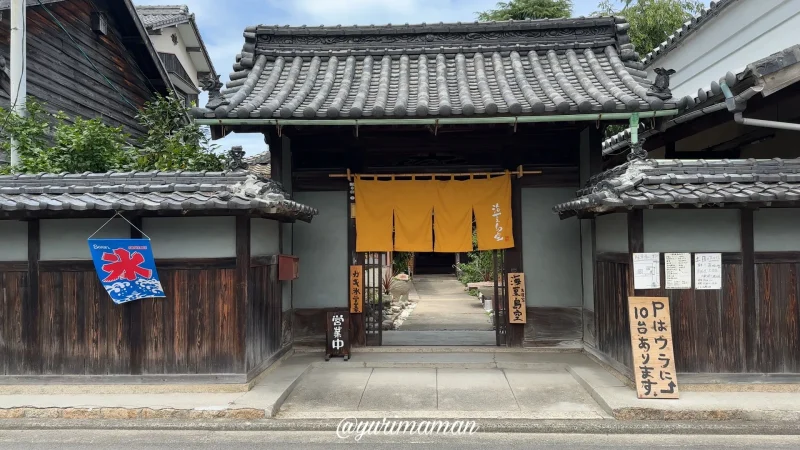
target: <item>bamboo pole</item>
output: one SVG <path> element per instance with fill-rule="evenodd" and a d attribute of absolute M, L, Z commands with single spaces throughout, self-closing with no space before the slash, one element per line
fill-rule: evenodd
<path fill-rule="evenodd" d="M 513 174 L 520 178 L 524 175 L 539 175 L 543 172 L 538 170 L 527 171 L 523 171 L 522 166 L 518 166 L 517 170 L 513 171 L 489 172 L 473 172 L 451 173 L 414 173 L 392 174 L 356 174 L 363 178 L 370 178 L 374 179 L 383 178 L 393 179 L 398 178 L 429 178 L 434 179 L 438 177 L 450 178 L 459 177 L 489 177 L 497 175 Z M 354 175 L 348 168 L 347 173 L 341 174 L 329 174 L 329 178 L 346 178 L 350 181 Z"/>

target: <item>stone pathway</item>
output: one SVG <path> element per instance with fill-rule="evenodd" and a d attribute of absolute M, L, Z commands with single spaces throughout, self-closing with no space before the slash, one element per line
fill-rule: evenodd
<path fill-rule="evenodd" d="M 419 297 L 418 305 L 400 327 L 398 331 L 494 331 L 490 317 L 484 310 L 476 298 L 468 294 L 461 283 L 452 275 L 416 275 L 412 281 Z"/>
<path fill-rule="evenodd" d="M 526 368 L 505 368 L 493 367 L 464 369 L 457 363 L 447 364 L 450 355 L 435 354 L 426 359 L 432 367 L 424 367 L 424 361 L 411 367 L 398 363 L 399 355 L 388 355 L 383 365 L 379 355 L 371 355 L 373 367 L 343 364 L 321 365 L 312 369 L 289 395 L 278 414 L 277 418 L 326 418 L 356 415 L 360 417 L 382 417 L 389 416 L 438 418 L 445 417 L 514 418 L 539 419 L 607 419 L 611 417 L 581 385 L 564 364 L 552 363 L 533 364 Z M 554 360 L 570 360 L 580 365 L 589 362 L 582 354 L 548 356 L 528 355 L 519 361 Z M 418 360 L 421 355 L 410 355 Z"/>

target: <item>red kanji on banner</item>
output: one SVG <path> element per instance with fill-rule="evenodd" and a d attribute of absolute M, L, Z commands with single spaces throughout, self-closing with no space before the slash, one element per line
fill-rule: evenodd
<path fill-rule="evenodd" d="M 131 253 L 124 249 L 120 248 L 114 250 L 113 253 L 103 253 L 102 260 L 109 263 L 102 266 L 102 270 L 109 274 L 102 282 L 110 282 L 119 280 L 124 278 L 129 281 L 133 281 L 140 275 L 145 278 L 151 278 L 152 274 L 152 270 L 146 269 L 139 266 L 145 261 L 144 256 L 138 252 Z"/>

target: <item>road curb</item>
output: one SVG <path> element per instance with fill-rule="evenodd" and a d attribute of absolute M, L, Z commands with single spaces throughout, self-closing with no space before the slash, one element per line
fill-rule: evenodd
<path fill-rule="evenodd" d="M 582 420 L 534 420 L 476 419 L 480 432 L 489 433 L 638 434 L 693 434 L 716 435 L 800 435 L 800 424 L 793 422 L 726 421 L 722 422 L 706 421 L 691 422 L 685 421 L 650 421 Z M 215 420 L 85 420 L 63 419 L 59 420 L 43 419 L 10 419 L 0 421 L 0 430 L 52 430 L 71 429 L 94 430 L 145 430 L 168 431 L 195 430 L 218 431 L 335 431 L 342 420 L 292 420 L 278 419 L 244 420 L 221 419 Z M 404 418 L 400 420 L 431 420 L 423 418 Z M 470 419 L 458 419 L 463 422 Z"/>

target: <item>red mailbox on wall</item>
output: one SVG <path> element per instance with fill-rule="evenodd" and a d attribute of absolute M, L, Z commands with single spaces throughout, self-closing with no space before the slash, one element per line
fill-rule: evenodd
<path fill-rule="evenodd" d="M 291 255 L 278 255 L 278 279 L 281 281 L 288 281 L 297 279 L 299 276 L 299 258 Z"/>

